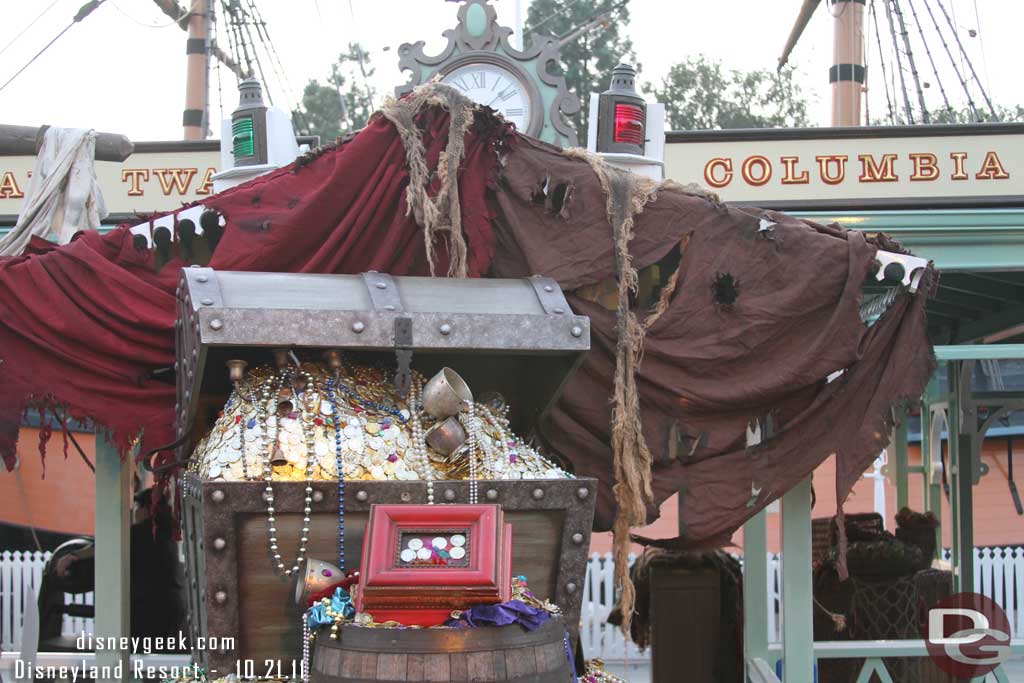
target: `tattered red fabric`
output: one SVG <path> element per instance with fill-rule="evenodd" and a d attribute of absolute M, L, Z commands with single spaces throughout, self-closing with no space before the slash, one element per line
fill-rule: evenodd
<path fill-rule="evenodd" d="M 865 327 L 859 317 L 860 291 L 879 244 L 859 233 L 810 223 L 775 213 L 726 207 L 673 186 L 664 186 L 638 217 L 629 249 L 639 269 L 654 264 L 685 241 L 676 289 L 661 317 L 647 328 L 638 380 L 644 435 L 654 457 L 651 520 L 665 498 L 682 489 L 685 543 L 719 542 L 835 452 L 839 463 L 837 486 L 840 502 L 886 441 L 895 403 L 920 394 L 933 368 L 924 316 L 925 294 L 901 294 L 875 325 Z M 173 263 L 154 274 L 151 253 L 135 250 L 125 227 L 103 237 L 91 233 L 65 248 L 44 248 L 29 256 L 0 261 L 0 451 L 11 466 L 21 408 L 60 405 L 111 429 L 122 446 L 143 426 L 146 449 L 173 439 L 173 326 L 177 269 Z M 592 316 L 592 349 L 539 430 L 539 436 L 579 474 L 600 480 L 596 527 L 607 530 L 615 513 L 609 422 L 616 340 L 614 314 L 570 292 L 615 276 L 614 248 L 603 189 L 591 165 L 547 145 L 509 132 L 503 123 L 480 111 L 467 137 L 460 177 L 460 196 L 470 276 L 522 277 L 542 273 L 560 282 L 576 312 Z M 405 194 L 408 178 L 401 141 L 391 125 L 378 118 L 353 140 L 206 201 L 226 216 L 225 232 L 210 266 L 226 270 L 356 273 L 372 269 L 399 275 L 428 273 L 422 230 L 407 213 Z M 446 143 L 448 115 L 435 107 L 418 118 L 428 164 L 433 168 Z M 758 446 L 746 448 L 746 430 L 755 421 L 765 426 L 770 419 L 775 433 Z M 444 244 L 435 251 L 437 272 L 447 271 Z M 837 371 L 843 375 L 831 384 L 822 379 Z M 776 223 L 761 231 L 761 216 Z"/>
<path fill-rule="evenodd" d="M 27 406 L 89 420 L 108 429 L 123 453 L 142 429 L 142 452 L 174 440 L 174 348 L 175 290 L 183 261 L 171 262 L 155 273 L 153 252 L 135 249 L 126 225 L 104 236 L 90 231 L 62 248 L 38 240 L 23 257 L 0 259 L 0 454 L 9 469 L 15 464 L 19 419 Z M 392 125 L 378 118 L 352 140 L 204 201 L 225 215 L 228 225 L 209 266 L 226 270 L 354 273 L 375 270 L 397 274 L 427 274 L 423 232 L 406 212 L 405 191 L 408 181 L 402 144 Z M 481 112 L 466 137 L 464 159 L 459 180 L 463 228 L 470 246 L 469 275 L 482 276 L 493 256 L 492 214 L 485 195 L 497 162 L 495 148 L 507 133 L 506 125 Z M 428 164 L 434 166 L 447 141 L 448 114 L 434 107 L 418 117 Z M 441 243 L 434 248 L 438 271 L 447 269 L 447 252 Z"/>

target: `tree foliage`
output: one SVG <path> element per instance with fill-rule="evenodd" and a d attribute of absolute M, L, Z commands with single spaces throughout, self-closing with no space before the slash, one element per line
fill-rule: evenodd
<path fill-rule="evenodd" d="M 1024 106 L 1018 105 L 1010 107 L 994 105 L 995 114 L 986 106 L 976 104 L 977 116 L 968 106 L 960 109 L 948 108 L 943 108 L 929 112 L 931 123 L 940 124 L 965 124 L 983 122 L 1024 122 Z"/>
<path fill-rule="evenodd" d="M 309 81 L 304 89 L 300 108 L 292 113 L 297 127 L 305 134 L 318 135 L 325 142 L 333 140 L 337 137 L 364 127 L 374 109 L 375 90 L 369 85 L 369 79 L 374 73 L 368 53 L 357 42 L 349 43 L 347 51 L 340 54 L 338 60 L 334 63 L 324 85 L 314 79 Z"/>
<path fill-rule="evenodd" d="M 779 73 L 767 70 L 742 71 L 725 69 L 720 62 L 699 54 L 674 65 L 658 86 L 645 86 L 644 91 L 666 105 L 666 118 L 670 129 L 677 130 L 796 127 L 808 125 L 807 102 L 794 78 L 794 70 L 788 66 Z"/>
<path fill-rule="evenodd" d="M 533 36 L 539 34 L 568 38 L 576 31 L 605 16 L 607 20 L 569 40 L 561 49 L 561 74 L 565 76 L 567 88 L 581 98 L 582 110 L 571 119 L 582 141 L 586 141 L 587 117 L 590 94 L 604 91 L 608 88 L 613 68 L 620 62 L 636 63 L 631 41 L 623 33 L 629 19 L 628 0 L 534 0 L 530 5 L 524 29 L 524 45 L 529 45 Z"/>

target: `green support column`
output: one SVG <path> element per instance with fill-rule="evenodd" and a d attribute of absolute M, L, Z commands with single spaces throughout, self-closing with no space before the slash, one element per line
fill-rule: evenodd
<path fill-rule="evenodd" d="M 95 460 L 95 487 L 96 501 L 95 518 L 96 540 L 95 569 L 95 636 L 105 638 L 118 638 L 130 636 L 130 559 L 131 461 L 122 462 L 116 447 L 97 432 Z M 117 650 L 99 650 L 96 654 L 96 664 L 100 667 L 115 667 L 120 664 L 124 679 L 130 679 L 129 652 Z M 101 682 L 121 680 L 115 676 L 98 678 Z"/>
<path fill-rule="evenodd" d="M 783 632 L 783 679 L 785 683 L 814 683 L 814 666 L 812 568 L 811 503 L 811 477 L 809 476 L 782 497 L 782 574 Z"/>
<path fill-rule="evenodd" d="M 768 659 L 768 620 L 770 616 L 769 608 L 767 546 L 767 511 L 763 510 L 745 523 L 743 537 L 744 555 L 743 570 L 744 630 L 744 657 L 746 662 L 756 659 Z"/>
<path fill-rule="evenodd" d="M 950 489 L 951 529 L 952 546 L 951 551 L 951 560 L 954 571 L 954 588 L 958 591 L 973 589 L 962 582 L 960 562 L 961 557 L 960 548 L 961 525 L 962 521 L 960 511 L 961 503 L 960 496 L 961 490 L 959 485 L 960 455 L 960 365 L 959 361 L 952 361 L 947 364 L 948 390 L 947 437 L 948 459 L 948 481 Z"/>
<path fill-rule="evenodd" d="M 968 434 L 964 434 L 959 437 L 959 467 L 957 477 L 959 517 L 957 527 L 959 531 L 958 539 L 960 591 L 975 591 L 974 568 L 973 513 L 973 478 L 974 460 L 972 456 L 973 438 Z"/>
<path fill-rule="evenodd" d="M 931 423 L 931 405 L 927 389 L 920 402 L 920 459 L 922 478 L 922 511 L 927 512 L 931 510 L 931 501 L 929 495 L 929 485 L 930 481 L 929 472 L 930 463 Z"/>
<path fill-rule="evenodd" d="M 907 414 L 907 408 L 906 404 L 900 404 L 897 409 L 898 422 L 895 428 L 893 451 L 895 462 L 890 465 L 895 467 L 896 502 L 897 511 L 909 505 L 909 469 Z"/>

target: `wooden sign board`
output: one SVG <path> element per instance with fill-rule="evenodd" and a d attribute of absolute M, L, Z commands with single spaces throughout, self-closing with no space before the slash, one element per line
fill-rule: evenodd
<path fill-rule="evenodd" d="M 961 207 L 1024 205 L 1024 124 L 981 124 L 969 125 L 668 132 L 665 151 L 665 176 L 681 183 L 697 183 L 719 194 L 722 200 L 778 209 L 857 209 Z"/>
<path fill-rule="evenodd" d="M 220 169 L 221 161 L 219 140 L 201 141 L 136 142 L 134 153 L 122 162 L 96 161 L 96 171 L 110 216 L 104 223 L 118 222 L 131 219 L 134 214 L 171 210 L 213 194 L 212 176 Z M 13 225 L 22 207 L 25 194 L 28 190 L 35 161 L 35 156 L 0 156 L 0 224 Z"/>

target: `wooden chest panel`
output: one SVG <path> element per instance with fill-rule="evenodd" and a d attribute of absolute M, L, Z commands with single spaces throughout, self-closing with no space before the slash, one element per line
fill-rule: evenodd
<path fill-rule="evenodd" d="M 192 636 L 236 636 L 235 650 L 196 652 L 210 674 L 223 675 L 235 671 L 236 660 L 281 660 L 287 669 L 300 652 L 301 614 L 292 601 L 293 581 L 276 575 L 268 547 L 262 482 L 205 483 L 190 474 L 185 485 L 185 533 Z M 502 504 L 506 522 L 513 524 L 512 575 L 527 575 L 533 594 L 560 605 L 574 638 L 577 632 L 595 500 L 595 480 L 480 481 L 480 499 Z M 370 503 L 425 503 L 425 488 L 422 483 L 388 482 L 349 482 L 346 495 L 346 567 L 352 569 L 358 567 Z M 337 560 L 337 484 L 330 482 L 315 482 L 307 556 L 332 562 Z M 305 483 L 274 483 L 279 552 L 286 563 L 294 561 L 301 529 L 301 514 L 282 511 L 301 509 Z M 468 482 L 436 482 L 436 495 L 449 502 L 467 502 Z"/>

